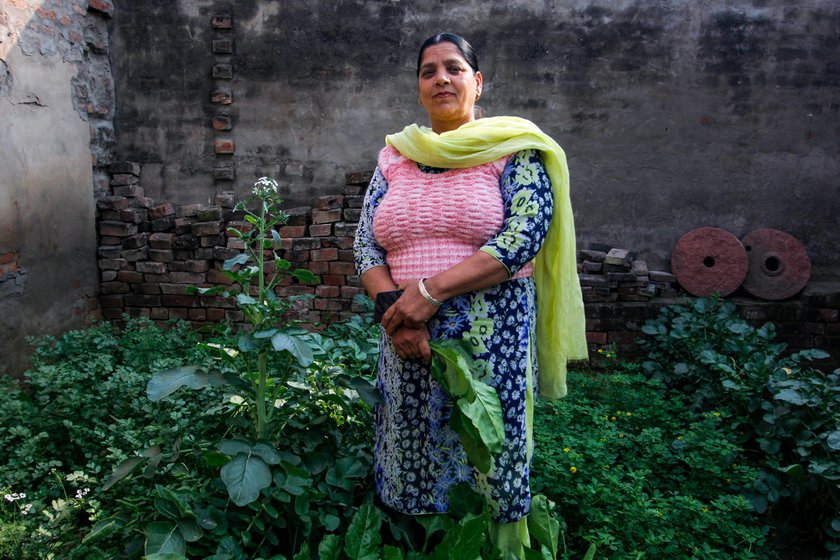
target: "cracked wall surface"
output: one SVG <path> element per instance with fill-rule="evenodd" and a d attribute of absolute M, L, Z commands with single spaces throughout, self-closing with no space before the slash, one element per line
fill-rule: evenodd
<path fill-rule="evenodd" d="M 114 93 L 107 53 L 107 20 L 113 12 L 109 2 L 80 0 L 5 0 L 0 3 L 0 229 L 0 263 L 4 263 L 0 283 L 0 373 L 20 374 L 28 364 L 26 336 L 57 333 L 84 326 L 97 316 L 96 297 L 98 289 L 95 220 L 97 181 L 107 189 L 107 165 L 112 161 L 115 144 L 113 131 Z"/>

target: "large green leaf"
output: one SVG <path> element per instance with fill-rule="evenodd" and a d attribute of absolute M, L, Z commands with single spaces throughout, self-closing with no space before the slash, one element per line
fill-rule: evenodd
<path fill-rule="evenodd" d="M 348 528 L 345 540 L 344 550 L 350 560 L 379 560 L 379 555 L 381 516 L 380 512 L 371 504 L 363 504 L 355 514 Z"/>
<path fill-rule="evenodd" d="M 836 451 L 840 451 L 840 430 L 836 430 L 829 433 L 826 441 L 829 448 Z"/>
<path fill-rule="evenodd" d="M 181 554 L 171 553 L 156 553 L 152 554 L 143 556 L 143 560 L 187 560 L 187 558 Z"/>
<path fill-rule="evenodd" d="M 492 458 L 489 450 L 483 442 L 478 431 L 473 425 L 469 418 L 466 418 L 460 408 L 456 407 L 452 411 L 450 422 L 451 429 L 457 433 L 469 460 L 479 471 L 486 474 L 490 470 L 492 463 Z"/>
<path fill-rule="evenodd" d="M 371 406 L 384 403 L 381 393 L 377 387 L 369 381 L 361 376 L 354 375 L 341 374 L 335 377 L 335 380 L 345 386 L 356 391 L 361 399 L 367 404 Z"/>
<path fill-rule="evenodd" d="M 527 522 L 530 533 L 539 543 L 547 547 L 551 554 L 551 558 L 556 558 L 557 554 L 560 529 L 560 525 L 559 521 L 553 518 L 550 511 L 550 504 L 547 498 L 542 495 L 536 495 L 532 497 L 530 513 L 527 518 Z"/>
<path fill-rule="evenodd" d="M 87 535 L 82 540 L 83 543 L 95 542 L 95 541 L 112 535 L 125 526 L 125 521 L 116 517 L 108 517 L 108 518 L 101 520 L 95 524 Z"/>
<path fill-rule="evenodd" d="M 318 554 L 319 560 L 339 560 L 341 552 L 341 540 L 336 534 L 329 534 L 324 536 L 318 547 Z"/>
<path fill-rule="evenodd" d="M 311 364 L 313 360 L 313 355 L 312 350 L 307 342 L 298 336 L 282 331 L 276 333 L 271 339 L 272 345 L 276 351 L 281 351 L 285 350 L 291 353 L 298 361 L 301 365 L 305 367 Z"/>
<path fill-rule="evenodd" d="M 112 473 L 106 478 L 105 483 L 102 488 L 102 490 L 106 490 L 110 488 L 120 480 L 127 476 L 146 460 L 144 457 L 135 456 L 122 461 Z"/>
<path fill-rule="evenodd" d="M 293 560 L 310 560 L 311 557 L 309 543 L 305 540 L 301 545 L 299 552 L 293 556 Z"/>
<path fill-rule="evenodd" d="M 244 506 L 254 501 L 259 497 L 260 491 L 270 485 L 272 479 L 270 469 L 262 458 L 252 453 L 239 453 L 223 466 L 220 472 L 221 477 L 226 486 L 231 499 L 237 506 Z"/>
<path fill-rule="evenodd" d="M 218 370 L 202 371 L 198 365 L 188 365 L 165 370 L 156 374 L 148 381 L 146 391 L 148 398 L 153 401 L 158 401 L 170 395 L 183 386 L 193 389 L 199 389 L 209 386 L 227 385 L 230 381 Z"/>
<path fill-rule="evenodd" d="M 441 543 L 436 547 L 430 560 L 481 560 L 481 548 L 487 532 L 489 518 L 486 513 L 479 516 L 469 515 L 461 520 L 459 524 L 448 531 Z"/>
<path fill-rule="evenodd" d="M 186 543 L 176 525 L 171 522 L 154 522 L 146 526 L 145 531 L 146 540 L 145 545 L 145 555 L 148 556 L 154 554 L 164 554 L 169 553 L 183 556 L 186 552 Z"/>
<path fill-rule="evenodd" d="M 235 266 L 244 264 L 248 262 L 250 257 L 247 253 L 240 253 L 240 254 L 230 259 L 225 260 L 223 264 L 223 270 L 231 270 Z"/>
<path fill-rule="evenodd" d="M 500 401 L 495 389 L 482 382 L 475 382 L 473 386 L 475 393 L 475 398 L 471 403 L 464 399 L 458 399 L 457 406 L 471 422 L 478 432 L 484 445 L 492 452 L 497 453 L 501 451 L 504 438 L 503 414 Z"/>
<path fill-rule="evenodd" d="M 430 341 L 429 344 L 433 354 L 431 368 L 432 375 L 442 384 L 447 393 L 454 397 L 471 396 L 472 390 L 472 376 L 466 350 L 456 341 L 447 339 L 436 341 Z"/>
<path fill-rule="evenodd" d="M 389 545 L 384 547 L 383 552 L 383 560 L 402 560 L 404 558 L 400 549 Z"/>

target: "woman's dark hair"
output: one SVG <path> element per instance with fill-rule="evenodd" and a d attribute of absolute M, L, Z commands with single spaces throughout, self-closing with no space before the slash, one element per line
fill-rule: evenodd
<path fill-rule="evenodd" d="M 459 50 L 467 63 L 474 73 L 479 71 L 477 56 L 472 46 L 465 39 L 458 35 L 450 33 L 440 33 L 425 40 L 420 49 L 417 64 L 417 75 L 419 76 L 424 52 L 428 47 L 439 44 L 443 42 L 449 42 L 455 45 Z"/>

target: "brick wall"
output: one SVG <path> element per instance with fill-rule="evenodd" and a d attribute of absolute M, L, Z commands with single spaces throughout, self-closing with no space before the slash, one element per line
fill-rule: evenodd
<path fill-rule="evenodd" d="M 178 318 L 198 322 L 228 320 L 240 322 L 245 319 L 230 299 L 187 294 L 188 286 L 210 287 L 230 283 L 222 271 L 223 261 L 241 253 L 242 241 L 227 234 L 228 227 L 242 228 L 247 226 L 233 210 L 235 202 L 232 192 L 222 192 L 216 196 L 213 207 L 195 204 L 178 206 L 146 197 L 140 183 L 141 165 L 130 162 L 117 162 L 111 166 L 111 194 L 98 201 L 99 264 L 101 279 L 101 302 L 103 318 L 117 321 L 123 313 L 160 320 Z M 291 317 L 311 324 L 349 317 L 356 310 L 351 300 L 364 291 L 355 272 L 352 245 L 363 197 L 361 193 L 370 178 L 370 173 L 349 173 L 342 194 L 318 197 L 315 206 L 288 209 L 289 219 L 279 230 L 282 240 L 280 254 L 296 268 L 305 268 L 320 276 L 320 285 L 302 285 L 292 280 L 282 282 L 277 288 L 278 297 L 309 295 L 314 297 L 296 301 L 290 311 Z M 273 272 L 273 261 L 268 261 L 267 272 Z"/>
<path fill-rule="evenodd" d="M 160 320 L 178 318 L 200 323 L 227 320 L 243 322 L 242 314 L 230 299 L 187 294 L 187 286 L 209 287 L 230 282 L 222 272 L 223 262 L 242 251 L 241 240 L 226 234 L 227 227 L 248 227 L 233 210 L 235 200 L 231 192 L 217 194 L 214 206 L 192 205 L 177 206 L 145 197 L 140 182 L 140 164 L 120 161 L 112 165 L 111 194 L 98 202 L 99 259 L 102 313 L 106 319 L 119 320 L 123 313 Z M 352 246 L 369 172 L 346 173 L 342 194 L 319 196 L 312 207 L 290 208 L 288 224 L 280 228 L 282 256 L 296 268 L 305 268 L 320 276 L 321 282 L 314 286 L 285 281 L 276 289 L 279 297 L 306 295 L 314 296 L 294 303 L 289 315 L 310 324 L 325 323 L 354 314 L 353 298 L 364 291 L 355 273 Z M 639 355 L 636 340 L 645 321 L 654 318 L 663 306 L 679 302 L 684 295 L 670 272 L 652 269 L 626 249 L 598 246 L 579 251 L 579 270 L 587 317 L 587 339 L 595 356 L 599 348 L 615 350 L 624 358 Z M 780 339 L 794 349 L 821 348 L 834 354 L 834 366 L 840 357 L 840 285 L 813 282 L 795 298 L 779 302 L 763 301 L 737 294 L 732 298 L 745 318 L 757 325 L 774 322 Z"/>

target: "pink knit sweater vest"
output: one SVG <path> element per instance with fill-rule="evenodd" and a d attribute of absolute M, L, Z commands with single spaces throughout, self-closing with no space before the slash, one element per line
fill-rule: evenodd
<path fill-rule="evenodd" d="M 500 189 L 500 178 L 510 155 L 489 163 L 466 169 L 454 169 L 440 173 L 428 173 L 421 171 L 416 162 L 409 160 L 389 144 L 380 153 L 378 165 L 388 183 L 388 188 L 376 211 L 374 219 L 374 235 L 378 244 L 387 251 L 386 260 L 395 283 L 432 276 L 462 261 L 474 253 L 501 230 L 504 219 L 504 207 Z M 529 264 L 513 276 L 517 278 L 532 275 L 533 265 Z"/>

